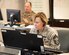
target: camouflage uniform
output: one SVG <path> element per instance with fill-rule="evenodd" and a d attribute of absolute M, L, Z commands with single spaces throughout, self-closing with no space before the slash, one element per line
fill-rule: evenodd
<path fill-rule="evenodd" d="M 50 27 L 46 25 L 42 31 L 38 31 L 34 28 L 33 27 L 30 31 L 30 33 L 42 35 L 43 37 L 44 45 L 46 48 L 59 49 L 60 47 L 60 45 L 58 39 L 59 38 L 58 35 L 57 31 Z"/>
<path fill-rule="evenodd" d="M 26 24 L 25 25 L 33 24 L 34 17 L 35 13 L 33 11 L 29 13 L 28 12 L 24 12 L 22 15 L 21 23 L 22 22 Z M 25 23 L 24 18 L 25 19 L 29 22 L 27 23 Z"/>

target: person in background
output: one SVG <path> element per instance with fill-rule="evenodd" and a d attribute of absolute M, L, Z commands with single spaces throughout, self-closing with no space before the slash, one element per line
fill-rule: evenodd
<path fill-rule="evenodd" d="M 47 25 L 48 20 L 46 16 L 43 12 L 40 12 L 36 14 L 34 18 L 34 26 L 35 27 L 31 28 L 30 33 L 41 35 L 43 37 L 44 45 L 45 48 L 58 49 L 60 49 L 60 44 L 58 40 L 59 39 L 57 31 L 55 30 L 51 27 Z"/>
<path fill-rule="evenodd" d="M 33 18 L 35 14 L 36 13 L 32 11 L 32 3 L 30 2 L 26 2 L 25 5 L 24 10 L 25 8 L 25 12 L 22 13 L 22 17 L 21 22 L 25 23 L 26 26 L 32 24 L 33 24 L 33 20 L 35 20 Z"/>

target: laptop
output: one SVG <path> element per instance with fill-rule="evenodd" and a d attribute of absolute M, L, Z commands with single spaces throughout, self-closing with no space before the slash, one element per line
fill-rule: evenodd
<path fill-rule="evenodd" d="M 43 40 L 42 36 L 36 35 L 38 34 L 25 33 L 21 33 L 20 31 L 14 30 L 2 30 L 2 34 L 4 43 L 5 46 L 9 46 L 17 48 L 26 49 L 28 49 L 34 51 L 44 51 L 44 46 L 43 48 L 44 43 L 43 45 Z"/>

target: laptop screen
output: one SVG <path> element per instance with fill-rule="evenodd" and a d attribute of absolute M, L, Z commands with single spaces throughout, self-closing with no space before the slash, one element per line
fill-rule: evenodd
<path fill-rule="evenodd" d="M 16 47 L 19 48 L 32 50 L 39 51 L 41 51 L 41 49 L 43 45 L 43 38 L 42 37 L 37 35 L 38 34 L 25 33 L 21 33 L 20 31 L 14 30 L 3 30 L 2 33 L 4 44 L 6 46 Z"/>

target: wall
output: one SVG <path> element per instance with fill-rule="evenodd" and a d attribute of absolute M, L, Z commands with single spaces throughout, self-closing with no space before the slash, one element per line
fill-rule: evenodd
<path fill-rule="evenodd" d="M 32 10 L 36 12 L 37 14 L 37 12 L 41 12 L 41 11 L 45 13 L 47 16 L 48 19 L 49 17 L 49 0 L 27 0 L 31 2 L 32 2 Z"/>

